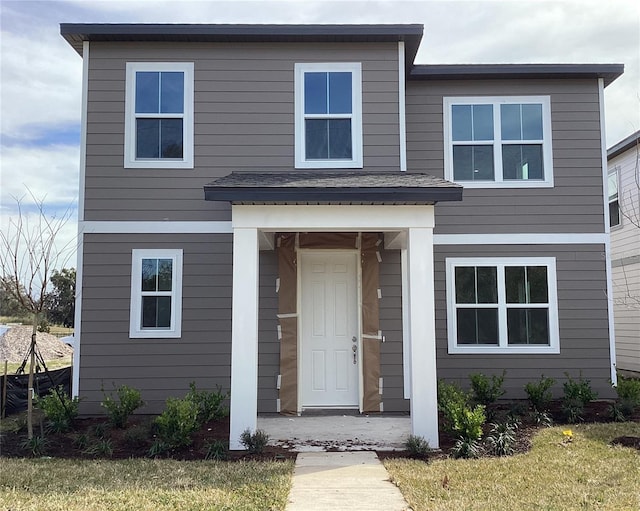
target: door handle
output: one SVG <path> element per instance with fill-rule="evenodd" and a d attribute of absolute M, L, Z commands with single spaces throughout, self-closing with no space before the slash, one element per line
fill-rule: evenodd
<path fill-rule="evenodd" d="M 353 359 L 353 364 L 356 364 L 357 362 L 357 347 L 354 343 L 354 345 L 352 345 Z"/>

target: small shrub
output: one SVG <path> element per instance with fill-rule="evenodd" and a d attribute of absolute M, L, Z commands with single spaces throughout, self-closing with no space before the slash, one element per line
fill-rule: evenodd
<path fill-rule="evenodd" d="M 627 417 L 624 410 L 619 402 L 615 402 L 611 404 L 610 403 L 608 411 L 610 418 L 615 422 L 625 422 Z"/>
<path fill-rule="evenodd" d="M 250 453 L 255 454 L 259 454 L 263 452 L 268 443 L 269 435 L 262 430 L 258 429 L 252 434 L 250 430 L 246 429 L 241 435 L 240 440 L 242 444 L 247 450 Z"/>
<path fill-rule="evenodd" d="M 226 444 L 220 440 L 213 440 L 215 441 L 206 444 L 206 449 L 205 460 L 212 460 L 221 461 L 226 460 L 228 456 L 228 452 Z"/>
<path fill-rule="evenodd" d="M 21 444 L 21 448 L 30 452 L 34 456 L 42 456 L 45 452 L 48 445 L 48 442 L 45 437 L 41 436 L 34 436 L 30 439 L 24 440 Z"/>
<path fill-rule="evenodd" d="M 640 379 L 628 378 L 619 375 L 617 385 L 615 388 L 618 396 L 618 405 L 620 409 L 625 415 L 630 416 L 633 414 L 636 408 L 640 407 Z"/>
<path fill-rule="evenodd" d="M 222 404 L 230 396 L 229 392 L 223 392 L 221 387 L 217 386 L 215 391 L 197 390 L 195 382 L 191 382 L 189 391 L 186 398 L 194 402 L 198 408 L 198 419 L 201 424 L 217 419 L 220 419 L 228 415 L 228 408 Z"/>
<path fill-rule="evenodd" d="M 540 380 L 537 382 L 530 382 L 525 385 L 525 391 L 531 404 L 533 409 L 538 412 L 546 412 L 552 399 L 551 387 L 555 384 L 555 380 L 552 378 L 546 378 L 542 374 Z"/>
<path fill-rule="evenodd" d="M 78 414 L 79 399 L 76 397 L 71 399 L 61 385 L 56 389 L 50 389 L 49 393 L 43 397 L 36 399 L 36 404 L 44 413 L 53 431 L 58 432 L 64 432 L 71 429 L 74 420 Z"/>
<path fill-rule="evenodd" d="M 102 423 L 98 423 L 93 426 L 92 431 L 93 435 L 98 438 L 103 438 L 107 435 L 109 431 L 109 427 L 108 424 L 104 423 L 100 422 Z"/>
<path fill-rule="evenodd" d="M 101 439 L 97 441 L 97 442 L 85 449 L 84 453 L 94 456 L 104 456 L 111 457 L 113 453 L 113 448 L 112 443 L 110 439 Z"/>
<path fill-rule="evenodd" d="M 198 419 L 199 410 L 197 404 L 188 399 L 179 399 L 170 397 L 166 401 L 166 408 L 162 414 L 155 419 L 157 427 L 158 435 L 162 441 L 168 443 L 172 448 L 189 445 L 193 442 L 191 436 L 200 426 Z"/>
<path fill-rule="evenodd" d="M 551 427 L 553 423 L 552 419 L 548 412 L 540 411 L 534 408 L 531 415 L 532 422 L 538 426 L 545 427 Z"/>
<path fill-rule="evenodd" d="M 454 428 L 454 432 L 458 434 L 462 439 L 469 440 L 479 440 L 482 436 L 482 427 L 486 421 L 485 408 L 483 405 L 476 405 L 475 408 L 464 407 L 456 418 L 456 422 Z"/>
<path fill-rule="evenodd" d="M 490 432 L 487 436 L 486 441 L 490 452 L 498 456 L 507 456 L 512 455 L 515 451 L 515 446 L 517 438 L 516 433 L 519 425 L 518 422 L 512 421 L 508 421 L 496 424 L 494 423 L 490 425 Z"/>
<path fill-rule="evenodd" d="M 421 436 L 413 435 L 409 435 L 405 443 L 405 447 L 409 453 L 413 456 L 420 457 L 424 456 L 431 451 L 428 441 Z"/>
<path fill-rule="evenodd" d="M 74 439 L 74 444 L 78 449 L 83 450 L 87 448 L 89 442 L 89 438 L 87 434 L 82 433 L 82 434 L 77 435 Z"/>
<path fill-rule="evenodd" d="M 597 393 L 591 389 L 590 381 L 583 378 L 581 372 L 578 379 L 574 380 L 568 373 L 564 373 L 567 379 L 563 384 L 564 395 L 562 405 L 562 411 L 568 422 L 574 423 L 582 420 L 585 405 L 597 397 Z"/>
<path fill-rule="evenodd" d="M 470 439 L 466 439 L 460 438 L 456 442 L 451 450 L 452 453 L 455 458 L 476 458 L 481 456 L 483 451 L 482 449 L 482 445 L 479 441 Z"/>
<path fill-rule="evenodd" d="M 443 418 L 443 428 L 451 433 L 455 431 L 456 418 L 460 415 L 462 409 L 468 405 L 469 397 L 456 383 L 448 383 L 443 380 L 439 380 L 437 389 L 438 397 L 438 409 L 442 412 Z"/>
<path fill-rule="evenodd" d="M 117 400 L 110 395 L 105 395 L 104 399 L 101 404 L 107 411 L 110 423 L 117 428 L 125 428 L 129 417 L 135 410 L 143 406 L 144 402 L 141 398 L 141 394 L 139 390 L 130 387 L 126 385 L 122 385 L 116 389 Z"/>
<path fill-rule="evenodd" d="M 473 401 L 478 404 L 488 406 L 496 402 L 506 392 L 503 387 L 506 371 L 503 371 L 502 375 L 498 376 L 493 374 L 490 378 L 481 373 L 476 373 L 469 376 L 471 383 L 471 387 L 473 394 Z"/>
<path fill-rule="evenodd" d="M 168 443 L 163 441 L 159 439 L 156 439 L 150 448 L 148 452 L 148 457 L 154 458 L 166 453 L 170 451 L 171 447 Z"/>
<path fill-rule="evenodd" d="M 50 333 L 50 325 L 46 319 L 42 319 L 38 324 L 37 327 L 37 331 L 43 333 Z"/>
<path fill-rule="evenodd" d="M 519 420 L 527 415 L 528 409 L 526 405 L 522 402 L 513 402 L 509 404 L 509 409 L 507 414 L 507 418 L 513 421 L 515 420 Z"/>
<path fill-rule="evenodd" d="M 125 431 L 123 437 L 124 441 L 128 446 L 133 447 L 139 447 L 145 444 L 149 436 L 149 432 L 148 428 L 141 426 L 133 426 Z"/>

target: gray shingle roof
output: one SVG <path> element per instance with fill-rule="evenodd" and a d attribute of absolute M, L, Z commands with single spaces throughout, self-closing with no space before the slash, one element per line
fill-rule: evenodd
<path fill-rule="evenodd" d="M 272 172 L 233 172 L 226 176 L 216 179 L 204 187 L 206 200 L 219 201 L 227 201 L 239 204 L 387 204 L 433 204 L 439 201 L 462 201 L 462 186 L 443 179 L 422 173 L 391 171 L 323 171 Z"/>

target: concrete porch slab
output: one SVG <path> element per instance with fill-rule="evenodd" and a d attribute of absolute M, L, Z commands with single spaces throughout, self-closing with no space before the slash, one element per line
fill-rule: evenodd
<path fill-rule="evenodd" d="M 267 433 L 270 438 L 269 444 L 280 446 L 300 452 L 327 451 L 390 450 L 403 450 L 405 442 L 411 431 L 410 417 L 405 416 L 332 415 L 328 416 L 302 416 L 298 417 L 276 416 L 258 416 L 257 427 Z"/>

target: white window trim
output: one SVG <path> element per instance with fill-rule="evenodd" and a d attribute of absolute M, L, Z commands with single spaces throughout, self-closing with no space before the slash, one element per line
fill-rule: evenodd
<path fill-rule="evenodd" d="M 151 168 L 190 169 L 194 168 L 194 103 L 194 64 L 190 62 L 127 62 L 126 67 L 125 129 L 124 168 Z M 184 113 L 179 115 L 171 114 L 166 114 L 167 117 L 178 117 L 183 118 L 183 159 L 153 159 L 143 160 L 136 159 L 136 130 L 135 101 L 135 78 L 138 71 L 175 71 L 184 73 Z"/>
<path fill-rule="evenodd" d="M 616 175 L 617 189 L 617 198 L 615 199 L 618 203 L 618 218 L 619 222 L 615 225 L 611 225 L 611 220 L 609 218 L 610 230 L 617 230 L 623 228 L 623 216 L 620 208 L 621 190 L 621 181 L 620 168 L 616 166 L 613 170 L 609 171 L 607 175 L 607 208 L 610 208 L 612 201 L 608 187 L 609 177 L 614 174 Z"/>
<path fill-rule="evenodd" d="M 362 68 L 361 63 L 296 63 L 295 68 L 295 168 L 363 168 L 362 116 Z M 304 97 L 304 76 L 305 72 L 352 72 L 352 113 L 349 117 L 352 121 L 352 158 L 341 160 L 337 159 L 327 160 L 307 160 L 305 156 L 305 128 Z M 339 117 L 331 114 L 330 118 Z"/>
<path fill-rule="evenodd" d="M 554 187 L 551 115 L 551 104 L 549 96 L 512 96 L 484 97 L 444 97 L 443 102 L 443 118 L 445 147 L 444 154 L 444 163 L 445 179 L 459 183 L 468 188 L 533 188 Z M 451 134 L 452 125 L 451 120 L 451 109 L 453 105 L 467 105 L 471 104 L 493 104 L 494 120 L 494 163 L 495 181 L 476 181 L 454 180 L 453 169 L 453 142 Z M 543 138 L 542 142 L 543 150 L 544 180 L 503 180 L 502 163 L 502 146 L 500 124 L 500 104 L 523 104 L 537 103 L 542 105 L 543 117 Z M 488 140 L 482 143 L 487 145 Z"/>
<path fill-rule="evenodd" d="M 129 338 L 181 338 L 182 293 L 183 249 L 132 249 L 132 256 L 130 323 Z M 142 262 L 143 258 L 155 258 L 172 259 L 173 263 L 171 303 L 171 316 L 170 329 L 145 329 L 141 328 L 142 306 L 142 293 L 140 286 L 142 275 Z"/>
<path fill-rule="evenodd" d="M 493 258 L 446 258 L 446 286 L 447 310 L 448 354 L 560 354 L 557 292 L 556 259 L 546 257 L 528 258 L 512 257 L 506 258 L 497 257 Z M 499 346 L 477 345 L 458 345 L 456 341 L 457 336 L 454 269 L 460 266 L 493 266 L 498 267 L 498 286 Z M 507 345 L 506 318 L 506 311 L 507 307 L 505 293 L 504 271 L 499 270 L 506 266 L 546 266 L 548 283 L 549 337 L 549 345 L 545 346 L 537 345 Z"/>

